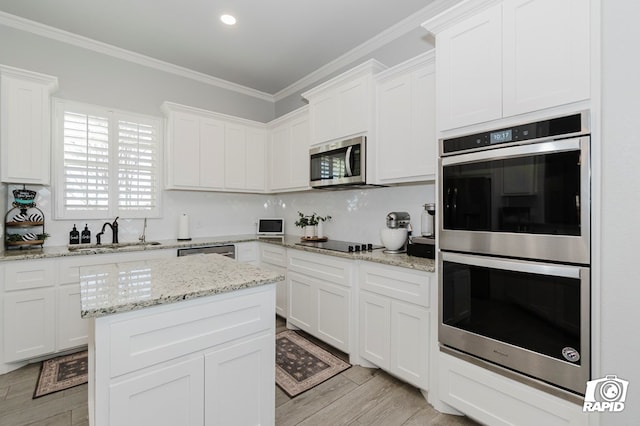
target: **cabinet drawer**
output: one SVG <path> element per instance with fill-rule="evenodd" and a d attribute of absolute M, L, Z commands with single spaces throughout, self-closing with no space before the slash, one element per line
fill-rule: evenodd
<path fill-rule="evenodd" d="M 268 264 L 282 267 L 286 267 L 286 248 L 266 243 L 260 243 L 260 262 L 264 264 Z"/>
<path fill-rule="evenodd" d="M 49 287 L 55 285 L 55 264 L 53 260 L 29 260 L 31 261 L 13 262 L 6 263 L 4 269 L 4 282 L 6 291 L 45 287 Z"/>
<path fill-rule="evenodd" d="M 114 377 L 191 353 L 209 348 L 243 336 L 269 329 L 274 326 L 275 304 L 273 291 L 261 291 L 242 295 L 233 294 L 231 298 L 227 295 L 214 296 L 214 300 L 200 299 L 146 309 L 125 314 L 121 321 L 107 322 L 109 329 L 111 367 L 110 376 Z"/>
<path fill-rule="evenodd" d="M 311 253 L 294 250 L 288 250 L 288 270 L 303 274 L 325 281 L 348 287 L 351 287 L 353 265 L 352 261 L 341 260 L 331 256 Z"/>
<path fill-rule="evenodd" d="M 361 264 L 360 284 L 360 288 L 366 290 L 400 300 L 426 307 L 430 307 L 429 291 L 433 274 L 421 271 L 417 271 L 405 268 L 390 266 L 382 266 L 377 264 L 367 263 Z"/>

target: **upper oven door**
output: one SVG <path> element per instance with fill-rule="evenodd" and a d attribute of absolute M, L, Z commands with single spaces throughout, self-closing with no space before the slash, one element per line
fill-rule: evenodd
<path fill-rule="evenodd" d="M 588 264 L 590 260 L 590 169 L 589 136 L 498 148 L 440 158 L 440 249 L 583 264 Z"/>
<path fill-rule="evenodd" d="M 316 187 L 351 184 L 361 184 L 365 183 L 366 137 L 363 136 L 310 149 L 310 187 Z"/>

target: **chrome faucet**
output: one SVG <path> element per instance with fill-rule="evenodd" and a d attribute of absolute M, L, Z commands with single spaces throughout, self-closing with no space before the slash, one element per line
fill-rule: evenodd
<path fill-rule="evenodd" d="M 103 225 L 101 231 L 96 236 L 97 240 L 96 245 L 101 245 L 101 237 L 104 233 L 106 226 L 110 227 L 112 231 L 112 243 L 117 245 L 118 241 L 118 225 L 117 221 L 119 217 L 116 217 L 112 223 L 106 222 Z"/>
<path fill-rule="evenodd" d="M 146 231 L 147 223 L 147 219 L 145 216 L 144 220 L 142 233 L 139 237 L 139 241 L 143 243 L 146 242 Z"/>

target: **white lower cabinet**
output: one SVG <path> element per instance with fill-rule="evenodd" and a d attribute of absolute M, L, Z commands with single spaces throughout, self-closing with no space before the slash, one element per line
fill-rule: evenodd
<path fill-rule="evenodd" d="M 240 243 L 236 243 L 235 246 L 236 256 L 236 260 L 240 262 L 247 263 L 257 266 L 259 265 L 258 252 L 258 243 L 254 242 L 244 242 Z"/>
<path fill-rule="evenodd" d="M 429 341 L 430 339 L 431 313 L 429 309 L 429 293 L 433 274 L 408 269 L 364 262 L 360 267 L 359 318 L 359 336 L 360 356 L 381 368 L 421 389 L 428 390 Z"/>
<path fill-rule="evenodd" d="M 182 425 L 189 426 L 203 425 L 204 415 L 204 361 L 202 355 L 169 363 L 146 373 L 134 376 L 111 385 L 109 389 L 109 395 L 111 402 L 109 416 L 113 425 L 143 425 L 166 426 Z"/>
<path fill-rule="evenodd" d="M 2 304 L 3 308 L 2 328 L 3 362 L 8 363 L 32 358 L 55 351 L 56 339 L 55 335 L 56 327 L 55 265 L 53 260 L 30 260 L 29 262 L 15 261 L 4 263 L 0 269 L 4 291 Z M 10 371 L 6 366 L 1 366 L 0 372 Z"/>
<path fill-rule="evenodd" d="M 56 309 L 57 319 L 57 329 L 56 338 L 58 351 L 86 345 L 88 342 L 88 321 L 80 317 L 81 308 L 80 291 L 80 287 L 79 283 L 71 283 L 73 284 L 60 285 L 56 290 L 57 305 Z"/>
<path fill-rule="evenodd" d="M 3 310 L 4 314 L 3 322 L 4 348 L 4 362 L 11 362 L 23 360 L 54 352 L 55 348 L 55 291 L 52 287 L 9 292 L 5 293 Z"/>
<path fill-rule="evenodd" d="M 204 388 L 205 416 L 205 426 L 226 425 L 266 425 L 273 424 L 275 416 L 275 402 L 273 389 L 275 380 L 274 360 L 275 356 L 274 334 L 266 333 L 237 343 L 231 346 L 210 352 L 205 355 L 205 384 Z"/>
<path fill-rule="evenodd" d="M 153 259 L 175 256 L 175 249 L 93 255 L 66 256 L 56 259 L 34 259 L 3 262 L 0 266 L 0 304 L 2 311 L 0 322 L 0 342 L 2 342 L 0 360 L 0 374 L 19 368 L 26 360 L 49 355 L 86 345 L 88 341 L 89 321 L 81 318 L 79 267 L 86 265 Z"/>
<path fill-rule="evenodd" d="M 354 341 L 351 337 L 352 326 L 355 322 L 354 313 L 358 307 L 353 305 L 353 290 L 354 262 L 340 259 L 329 256 L 295 250 L 287 250 L 287 285 L 289 292 L 289 312 L 287 323 L 299 328 L 330 344 L 345 353 L 352 354 L 356 352 Z"/>
<path fill-rule="evenodd" d="M 212 296 L 100 317 L 93 320 L 92 337 L 89 346 L 90 379 L 89 392 L 91 424 L 95 426 L 182 425 L 224 426 L 229 425 L 273 425 L 275 418 L 275 358 L 274 285 L 267 285 Z"/>
<path fill-rule="evenodd" d="M 276 314 L 286 319 L 288 315 L 289 298 L 287 289 L 286 248 L 272 244 L 266 243 L 259 243 L 260 261 L 260 266 L 269 269 L 285 276 L 285 279 L 276 283 Z"/>

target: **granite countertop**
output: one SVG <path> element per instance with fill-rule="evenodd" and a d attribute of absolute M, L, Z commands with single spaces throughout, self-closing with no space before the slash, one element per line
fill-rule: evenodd
<path fill-rule="evenodd" d="M 166 304 L 274 283 L 283 280 L 284 276 L 272 271 L 241 263 L 217 254 L 201 254 L 191 256 L 136 262 L 128 262 L 80 267 L 81 313 L 82 318 L 96 317 L 135 310 L 161 304 Z"/>
<path fill-rule="evenodd" d="M 165 240 L 153 240 L 161 244 L 153 245 L 134 245 L 118 248 L 109 248 L 107 244 L 100 248 L 85 248 L 78 250 L 69 250 L 67 246 L 48 247 L 32 250 L 15 250 L 5 251 L 0 254 L 0 261 L 22 260 L 63 257 L 68 256 L 93 255 L 107 253 L 118 253 L 138 251 L 145 251 L 214 245 L 259 241 L 305 251 L 334 256 L 348 259 L 368 261 L 430 272 L 435 272 L 435 263 L 433 259 L 420 258 L 403 254 L 388 254 L 381 250 L 374 250 L 369 252 L 347 253 L 333 251 L 311 247 L 297 245 L 301 237 L 291 235 L 275 238 L 257 238 L 255 234 L 246 234 L 244 235 L 237 235 L 195 238 L 189 241 Z"/>
<path fill-rule="evenodd" d="M 367 261 L 419 270 L 429 272 L 435 272 L 435 263 L 434 259 L 421 258 L 404 254 L 387 254 L 381 249 L 370 251 L 350 253 L 346 252 L 340 252 L 312 247 L 297 245 L 296 243 L 300 242 L 300 237 L 296 236 L 286 236 L 282 238 L 275 238 L 259 239 L 262 241 L 284 246 L 290 248 L 349 259 Z"/>

